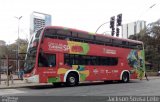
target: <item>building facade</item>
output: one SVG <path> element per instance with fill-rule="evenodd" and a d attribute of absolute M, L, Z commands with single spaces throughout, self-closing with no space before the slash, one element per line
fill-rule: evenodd
<path fill-rule="evenodd" d="M 35 12 L 35 11 L 31 14 L 30 21 L 30 36 L 32 36 L 32 34 L 41 28 L 45 26 L 51 26 L 51 15 L 38 12 Z"/>
<path fill-rule="evenodd" d="M 129 36 L 137 34 L 146 27 L 146 21 L 135 21 L 137 22 L 133 22 L 125 24 L 122 25 L 122 38 L 129 38 Z"/>
<path fill-rule="evenodd" d="M 6 44 L 6 42 L 2 40 L 0 40 L 0 46 L 5 46 Z"/>

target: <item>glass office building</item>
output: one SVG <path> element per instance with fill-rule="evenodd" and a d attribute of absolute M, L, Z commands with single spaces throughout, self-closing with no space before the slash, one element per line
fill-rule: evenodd
<path fill-rule="evenodd" d="M 30 36 L 32 36 L 32 34 L 41 28 L 45 26 L 51 26 L 51 15 L 43 13 L 37 12 L 34 11 L 31 15 L 30 20 Z"/>

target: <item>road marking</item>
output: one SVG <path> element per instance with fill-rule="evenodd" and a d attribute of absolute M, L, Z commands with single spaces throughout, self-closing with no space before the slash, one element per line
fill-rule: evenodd
<path fill-rule="evenodd" d="M 10 94 L 14 94 L 25 93 L 25 91 L 21 91 L 16 89 L 1 89 L 0 94 L 0 96 Z"/>

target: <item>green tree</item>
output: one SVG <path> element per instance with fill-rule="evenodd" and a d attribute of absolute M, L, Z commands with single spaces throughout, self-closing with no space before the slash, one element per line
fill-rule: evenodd
<path fill-rule="evenodd" d="M 1 46 L 0 47 L 0 58 L 4 57 L 7 53 L 8 51 L 7 50 L 7 46 L 5 45 Z"/>
<path fill-rule="evenodd" d="M 158 49 L 160 46 L 160 20 L 157 21 L 149 24 L 148 25 L 144 30 L 143 30 L 139 33 L 135 35 L 130 36 L 129 38 L 135 40 L 139 40 L 144 42 L 145 50 L 145 55 L 146 61 L 152 63 L 153 65 L 154 70 L 159 70 L 160 68 L 159 69 L 160 64 L 159 66 L 160 62 L 160 51 L 159 53 Z"/>
<path fill-rule="evenodd" d="M 19 45 L 19 53 L 26 53 L 28 45 L 28 40 L 22 39 L 18 39 L 20 40 L 16 40 L 16 44 L 18 41 Z"/>
<path fill-rule="evenodd" d="M 20 66 L 23 66 L 24 61 L 23 61 L 25 58 L 25 54 L 27 50 L 28 42 L 27 40 L 23 39 L 18 39 L 20 40 L 16 40 L 14 43 L 7 45 L 1 45 L 0 48 L 0 61 L 1 59 L 1 58 L 5 58 L 6 56 L 7 55 L 8 55 L 10 60 L 9 59 L 9 63 L 13 65 L 14 67 L 15 69 L 17 65 L 17 63 L 16 65 L 17 55 L 18 46 L 17 45 L 19 41 L 19 52 Z"/>

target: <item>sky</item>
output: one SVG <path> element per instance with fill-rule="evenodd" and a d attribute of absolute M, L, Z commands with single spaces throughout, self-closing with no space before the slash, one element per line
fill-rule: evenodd
<path fill-rule="evenodd" d="M 160 17 L 160 1 L 158 0 L 0 0 L 0 40 L 4 40 L 5 42 L 9 44 L 14 42 L 18 37 L 18 21 L 17 17 L 23 16 L 22 17 L 19 22 L 19 37 L 23 39 L 29 39 L 30 18 L 30 14 L 34 11 L 40 12 L 52 15 L 52 25 L 59 26 L 63 26 L 83 30 L 94 33 L 100 25 L 106 22 L 110 22 L 110 17 L 115 16 L 116 16 L 121 13 L 122 13 L 122 24 L 124 24 L 140 20 L 144 20 L 148 23 L 153 22 L 159 19 Z M 106 31 L 110 31 L 109 27 L 109 23 L 107 23 L 98 30 L 98 33 L 102 33 Z M 150 7 L 155 4 L 155 6 L 151 8 Z"/>

